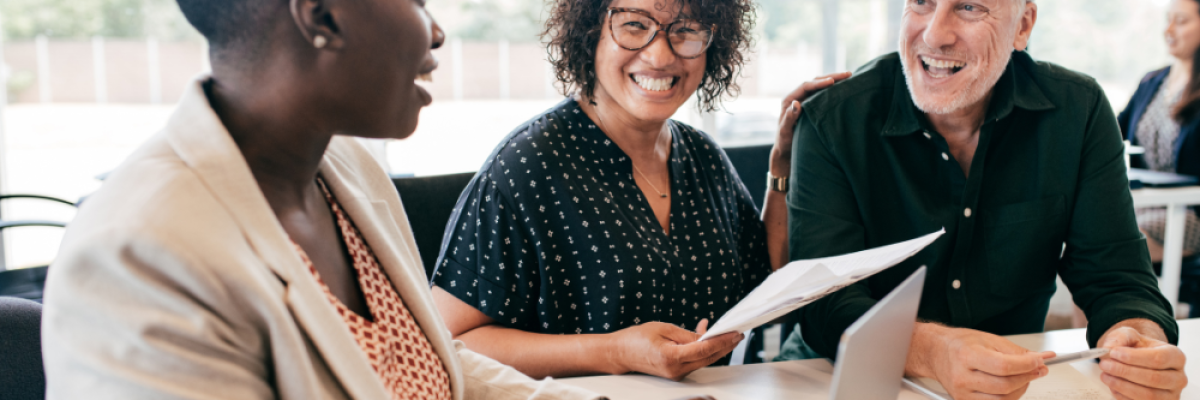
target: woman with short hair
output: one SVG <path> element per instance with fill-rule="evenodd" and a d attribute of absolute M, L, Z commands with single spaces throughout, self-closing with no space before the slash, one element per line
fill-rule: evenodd
<path fill-rule="evenodd" d="M 559 0 L 554 2 L 544 33 L 558 80 L 573 94 L 553 108 L 517 128 L 500 143 L 462 195 L 446 230 L 434 278 L 435 298 L 451 332 L 471 348 L 536 377 L 639 372 L 674 379 L 722 359 L 742 340 L 737 332 L 698 342 L 708 323 L 719 318 L 786 260 L 786 214 L 783 191 L 768 191 L 763 217 L 723 152 L 708 135 L 670 118 L 694 94 L 701 110 L 715 111 L 723 97 L 739 92 L 735 82 L 749 48 L 754 8 L 749 0 Z M 833 84 L 829 77 L 804 85 L 787 99 L 770 164 L 773 175 L 786 178 L 790 169 L 792 127 L 806 93 Z"/>
<path fill-rule="evenodd" d="M 445 37 L 420 0 L 178 0 L 185 16 L 211 44 L 212 73 L 191 82 L 167 126 L 115 169 L 69 227 L 47 283 L 43 341 L 49 399 L 457 399 L 598 398 L 598 394 L 552 381 L 534 381 L 453 341 L 437 313 L 403 209 L 391 180 L 354 137 L 405 139 L 414 132 L 421 109 L 433 100 L 417 83 L 438 65 L 431 52 Z"/>

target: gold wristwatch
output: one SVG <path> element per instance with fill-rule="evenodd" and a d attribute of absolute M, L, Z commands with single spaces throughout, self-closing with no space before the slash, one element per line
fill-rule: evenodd
<path fill-rule="evenodd" d="M 789 177 L 778 177 L 768 172 L 768 187 L 772 190 L 783 193 L 787 193 L 788 189 L 789 181 Z"/>

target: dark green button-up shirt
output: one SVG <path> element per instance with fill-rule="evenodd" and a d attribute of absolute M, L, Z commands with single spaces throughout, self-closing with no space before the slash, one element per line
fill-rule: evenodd
<path fill-rule="evenodd" d="M 1152 272 L 1145 240 L 1137 228 L 1124 163 L 1122 138 L 1110 104 L 1094 79 L 1052 64 L 1032 60 L 1025 52 L 1015 52 L 1004 74 L 995 87 L 969 174 L 964 174 L 944 140 L 912 102 L 897 54 L 886 55 L 861 68 L 853 77 L 814 96 L 804 104 L 794 140 L 792 182 L 788 198 L 791 259 L 806 259 L 847 253 L 903 241 L 945 228 L 947 233 L 915 257 L 800 310 L 803 340 L 821 355 L 834 357 L 842 331 L 920 266 L 929 267 L 918 318 L 1002 335 L 1041 332 L 1057 276 L 1061 276 L 1089 320 L 1087 339 L 1092 346 L 1114 324 L 1129 318 L 1147 318 L 1160 324 L 1174 344 L 1179 331 Z"/>

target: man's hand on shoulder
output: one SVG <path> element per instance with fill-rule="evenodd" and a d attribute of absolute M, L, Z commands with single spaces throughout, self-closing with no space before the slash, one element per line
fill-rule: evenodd
<path fill-rule="evenodd" d="M 1031 352 L 999 336 L 975 330 L 947 327 L 931 323 L 917 323 L 906 367 L 906 374 L 936 379 L 954 399 L 998 398 L 1015 400 L 1024 394 L 1030 382 L 1048 374 L 1049 370 L 1042 361 L 1055 355 L 1051 352 Z"/>
<path fill-rule="evenodd" d="M 1186 358 L 1183 352 L 1177 347 L 1166 342 L 1166 337 L 1161 328 L 1151 321 L 1142 319 L 1125 320 L 1111 328 L 1099 340 L 1099 347 L 1112 349 L 1109 355 L 1101 360 L 1100 365 L 1102 382 L 1109 387 L 1115 398 L 1123 400 L 1179 399 L 1183 388 L 1187 386 L 1188 381 L 1184 369 Z"/>

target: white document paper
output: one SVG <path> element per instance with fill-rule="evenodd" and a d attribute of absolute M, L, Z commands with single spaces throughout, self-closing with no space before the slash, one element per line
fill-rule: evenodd
<path fill-rule="evenodd" d="M 1022 398 L 1024 400 L 1111 400 L 1112 396 L 1110 391 L 1100 383 L 1089 379 L 1068 363 L 1049 366 L 1050 371 L 1047 376 L 1032 381 Z M 951 398 L 937 381 L 927 378 L 909 378 L 914 382 L 946 400 Z"/>
<path fill-rule="evenodd" d="M 901 262 L 914 255 L 946 232 L 942 230 L 914 239 L 890 245 L 834 257 L 795 261 L 774 272 L 758 287 L 716 321 L 700 339 L 702 341 L 727 333 L 735 332 L 742 333 L 764 324 Z"/>

